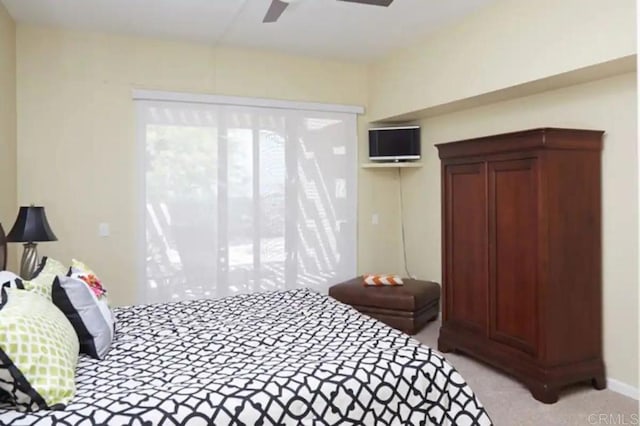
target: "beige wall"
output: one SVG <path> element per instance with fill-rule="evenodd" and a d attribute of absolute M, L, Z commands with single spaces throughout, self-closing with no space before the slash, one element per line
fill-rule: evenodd
<path fill-rule="evenodd" d="M 135 303 L 137 275 L 136 228 L 138 214 L 135 201 L 136 175 L 135 116 L 131 97 L 133 88 L 181 91 L 360 105 L 367 104 L 367 74 L 365 66 L 300 58 L 251 50 L 217 49 L 201 45 L 18 26 L 18 200 L 22 203 L 42 203 L 46 208 L 50 223 L 60 241 L 40 245 L 40 252 L 67 261 L 74 257 L 83 259 L 101 273 L 111 292 L 115 304 Z M 372 271 L 374 265 L 396 269 L 396 258 L 378 254 L 376 247 L 397 241 L 398 235 L 392 232 L 372 233 L 365 221 L 360 221 L 360 268 Z M 394 207 L 383 204 L 384 194 L 364 189 L 359 193 L 359 204 L 366 207 L 379 202 L 382 206 L 382 228 L 388 217 L 397 224 Z M 392 185 L 383 176 L 360 173 L 362 188 L 384 188 Z M 111 237 L 98 238 L 99 222 L 110 223 Z M 367 118 L 359 120 L 361 135 L 366 138 Z"/>
<path fill-rule="evenodd" d="M 15 46 L 16 34 L 15 24 L 2 4 L 0 2 L 0 222 L 7 233 L 10 229 L 17 214 L 16 191 L 16 50 Z M 15 247 L 11 247 L 10 260 L 15 266 Z"/>
<path fill-rule="evenodd" d="M 604 347 L 607 376 L 638 388 L 638 194 L 636 74 L 632 73 L 513 100 L 421 120 L 424 167 L 403 171 L 403 184 L 406 209 L 405 214 L 409 269 L 418 276 L 439 281 L 441 277 L 440 163 L 434 144 L 466 138 L 538 127 L 564 127 L 606 130 L 602 160 L 603 222 L 603 271 Z"/>
<path fill-rule="evenodd" d="M 425 40 L 420 40 L 404 49 L 393 53 L 373 67 L 370 96 L 370 115 L 375 121 L 492 92 L 636 54 L 635 37 L 635 0 L 604 1 L 600 0 L 538 0 L 534 1 L 512 0 L 500 0 L 463 19 L 454 25 L 445 27 Z"/>

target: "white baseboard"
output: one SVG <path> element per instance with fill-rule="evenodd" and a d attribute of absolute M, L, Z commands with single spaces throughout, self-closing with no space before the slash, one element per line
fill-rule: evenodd
<path fill-rule="evenodd" d="M 639 389 L 627 384 L 611 378 L 607 378 L 607 388 L 610 390 L 621 394 L 634 399 L 637 400 L 639 399 Z"/>

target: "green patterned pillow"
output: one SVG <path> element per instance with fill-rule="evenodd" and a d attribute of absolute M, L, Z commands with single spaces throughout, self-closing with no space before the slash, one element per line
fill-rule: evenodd
<path fill-rule="evenodd" d="M 23 281 L 25 289 L 39 294 L 51 301 L 51 291 L 54 279 L 58 275 L 66 275 L 68 270 L 67 267 L 60 262 L 54 259 L 46 257 L 43 257 L 39 268 L 34 277 L 30 280 Z"/>
<path fill-rule="evenodd" d="M 18 409 L 22 411 L 34 411 L 40 409 L 58 409 L 69 402 L 75 394 L 75 370 L 78 358 L 79 344 L 77 336 L 70 322 L 60 310 L 49 300 L 33 292 L 12 288 L 1 289 L 2 305 L 0 312 L 0 389 L 7 392 Z"/>

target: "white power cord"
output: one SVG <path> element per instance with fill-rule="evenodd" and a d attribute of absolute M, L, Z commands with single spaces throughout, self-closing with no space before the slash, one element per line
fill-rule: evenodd
<path fill-rule="evenodd" d="M 415 277 L 409 272 L 407 259 L 406 240 L 405 234 L 404 213 L 403 214 L 404 208 L 401 172 L 401 167 L 398 167 L 399 192 L 400 202 L 400 212 L 401 230 L 402 242 L 404 265 L 404 269 L 406 274 L 408 278 L 415 279 Z"/>

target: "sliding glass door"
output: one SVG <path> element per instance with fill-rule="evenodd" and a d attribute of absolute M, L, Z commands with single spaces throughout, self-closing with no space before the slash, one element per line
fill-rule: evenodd
<path fill-rule="evenodd" d="M 138 101 L 139 143 L 143 146 L 144 191 L 141 212 L 145 232 L 143 250 L 145 276 L 141 302 L 147 303 L 206 297 L 221 297 L 240 293 L 308 287 L 323 291 L 331 284 L 354 276 L 356 266 L 356 114 L 289 109 L 179 102 Z"/>

